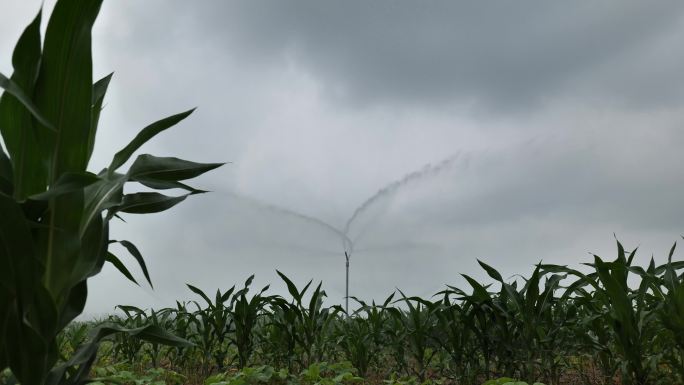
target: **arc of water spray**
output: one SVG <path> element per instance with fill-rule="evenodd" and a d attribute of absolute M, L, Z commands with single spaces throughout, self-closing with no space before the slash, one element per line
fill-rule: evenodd
<path fill-rule="evenodd" d="M 460 156 L 460 152 L 449 157 L 434 165 L 430 164 L 425 165 L 419 170 L 407 174 L 402 178 L 391 183 L 380 189 L 355 209 L 352 215 L 347 221 L 344 228 L 343 233 L 348 237 L 349 231 L 352 224 L 359 216 L 377 201 L 395 192 L 402 187 L 410 183 L 421 179 L 425 177 L 437 174 L 452 166 Z M 351 244 L 353 248 L 353 240 Z"/>
<path fill-rule="evenodd" d="M 256 206 L 259 206 L 265 209 L 280 213 L 285 215 L 292 216 L 323 227 L 340 237 L 342 240 L 344 245 L 351 242 L 347 235 L 340 230 L 324 221 L 315 217 L 302 214 L 298 212 L 275 205 L 262 202 L 258 200 L 251 198 L 232 192 L 227 192 L 225 194 L 241 200 L 246 201 Z"/>
<path fill-rule="evenodd" d="M 461 153 L 457 153 L 436 164 L 427 164 L 420 169 L 407 174 L 402 178 L 391 183 L 380 189 L 356 208 L 351 216 L 346 222 L 343 230 L 340 230 L 324 221 L 312 216 L 305 215 L 294 211 L 270 204 L 264 203 L 251 198 L 228 192 L 227 194 L 240 199 L 248 201 L 253 204 L 274 211 L 287 215 L 296 217 L 309 222 L 322 226 L 340 237 L 344 251 L 346 267 L 345 310 L 348 315 L 349 283 L 349 266 L 350 260 L 354 247 L 354 241 L 349 238 L 349 231 L 354 221 L 365 211 L 376 202 L 381 199 L 392 194 L 402 187 L 408 184 L 426 177 L 435 175 L 451 167 L 459 157 Z"/>

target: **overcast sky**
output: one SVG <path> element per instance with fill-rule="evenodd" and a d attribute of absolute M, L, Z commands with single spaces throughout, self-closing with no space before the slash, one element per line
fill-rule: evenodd
<path fill-rule="evenodd" d="M 192 183 L 213 193 L 192 197 L 170 211 L 155 215 L 126 217 L 127 223 L 114 223 L 111 238 L 134 241 L 147 259 L 156 290 L 130 284 L 110 266 L 91 281 L 87 310 L 92 315 L 111 311 L 116 304 L 163 307 L 191 297 L 186 281 L 206 290 L 225 289 L 255 273 L 257 286 L 273 282 L 273 293 L 285 290 L 274 270 L 279 269 L 299 283 L 322 279 L 332 303 L 340 303 L 344 294 L 344 262 L 342 241 L 335 231 L 268 205 L 315 217 L 342 231 L 357 207 L 387 186 L 350 224 L 349 235 L 355 242 L 351 266 L 351 294 L 366 299 L 382 299 L 397 287 L 409 294 L 429 296 L 448 284 L 464 285 L 459 272 L 484 277 L 475 259 L 483 259 L 506 275 L 529 274 L 537 261 L 574 264 L 589 261 L 589 252 L 615 258 L 614 232 L 627 248 L 640 247 L 639 262 L 654 256 L 662 262 L 672 243 L 684 233 L 684 75 L 684 2 L 678 1 L 277 1 L 203 1 L 119 0 L 105 2 L 93 33 L 95 77 L 115 72 L 103 113 L 91 169 L 97 171 L 147 123 L 194 106 L 200 107 L 190 118 L 147 144 L 143 152 L 209 162 L 232 162 Z M 0 72 L 11 74 L 10 53 L 20 33 L 38 9 L 40 1 L 0 1 Z"/>

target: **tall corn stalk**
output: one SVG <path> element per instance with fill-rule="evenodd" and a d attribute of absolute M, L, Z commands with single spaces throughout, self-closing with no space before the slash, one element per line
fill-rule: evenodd
<path fill-rule="evenodd" d="M 69 361 L 56 366 L 58 357 L 56 335 L 84 309 L 87 296 L 87 280 L 100 272 L 105 262 L 109 261 L 129 279 L 133 277 L 120 259 L 110 252 L 109 225 L 111 219 L 123 213 L 144 214 L 166 210 L 199 191 L 179 181 L 195 177 L 221 165 L 195 163 L 179 159 L 141 155 L 136 158 L 127 172 L 117 172 L 146 141 L 187 117 L 192 110 L 160 120 L 146 127 L 124 148 L 115 155 L 109 167 L 96 174 L 88 172 L 88 164 L 93 151 L 100 113 L 111 74 L 93 84 L 92 70 L 91 31 L 103 0 L 59 0 L 54 7 L 42 46 L 40 33 L 41 13 L 27 27 L 17 43 L 12 59 L 14 73 L 9 79 L 0 73 L 0 87 L 6 89 L 0 100 L 0 131 L 6 152 L 0 149 L 0 273 L 0 370 L 8 367 L 23 385 L 69 383 L 76 383 L 86 376 L 93 361 L 99 340 L 122 330 L 115 327 L 103 327 L 96 330 L 87 345 Z M 171 337 L 152 325 L 126 332 L 154 341 L 181 344 L 186 342 Z M 180 188 L 188 191 L 183 196 L 167 196 L 156 192 L 124 193 L 124 185 L 129 182 L 137 182 L 154 190 Z M 149 277 L 143 258 L 131 242 L 119 241 L 137 259 L 148 281 Z"/>
<path fill-rule="evenodd" d="M 619 366 L 622 384 L 646 385 L 655 383 L 655 370 L 658 366 L 653 363 L 658 360 L 649 345 L 653 343 L 659 327 L 656 310 L 660 305 L 652 300 L 649 290 L 653 288 L 651 278 L 666 270 L 665 266 L 656 268 L 652 259 L 647 271 L 632 265 L 637 250 L 627 253 L 621 243 L 617 241 L 618 255 L 613 262 L 606 262 L 594 254 L 594 262 L 589 264 L 594 270 L 591 274 L 584 274 L 576 270 L 562 266 L 548 265 L 544 266 L 545 271 L 561 272 L 576 276 L 578 280 L 569 287 L 568 292 L 576 291 L 593 303 L 596 319 L 601 320 L 611 335 L 611 345 L 606 349 L 609 353 L 613 347 L 620 358 Z M 630 273 L 642 276 L 641 284 L 635 289 L 629 287 Z M 584 291 L 582 287 L 589 287 L 592 293 Z M 612 378 L 605 380 L 612 383 Z M 671 272 L 675 269 L 670 266 Z"/>

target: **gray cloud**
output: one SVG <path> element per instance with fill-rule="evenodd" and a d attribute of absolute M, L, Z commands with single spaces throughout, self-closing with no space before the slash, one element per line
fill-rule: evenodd
<path fill-rule="evenodd" d="M 573 94 L 584 87 L 604 98 L 622 100 L 643 99 L 643 93 L 674 94 L 680 101 L 682 85 L 675 74 L 684 57 L 676 52 L 676 42 L 682 35 L 682 4 L 676 1 L 575 3 L 534 1 L 456 2 L 434 1 L 417 3 L 392 1 L 370 2 L 361 1 L 326 3 L 314 1 L 282 2 L 243 2 L 215 2 L 203 7 L 192 6 L 183 13 L 184 24 L 201 34 L 202 38 L 224 46 L 241 61 L 255 58 L 261 63 L 281 66 L 289 60 L 309 71 L 323 84 L 329 94 L 357 106 L 403 102 L 411 104 L 464 103 L 495 111 L 537 107 L 555 99 L 560 94 Z M 611 75 L 617 67 L 619 79 Z"/>

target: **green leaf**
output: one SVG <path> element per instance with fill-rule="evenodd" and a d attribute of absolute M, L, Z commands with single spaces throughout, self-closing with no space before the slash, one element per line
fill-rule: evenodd
<path fill-rule="evenodd" d="M 138 328 L 130 329 L 111 324 L 106 324 L 97 327 L 92 331 L 88 343 L 81 345 L 68 361 L 56 367 L 50 371 L 46 384 L 51 385 L 74 384 L 82 384 L 86 381 L 96 357 L 97 352 L 101 342 L 105 339 L 115 334 L 123 334 L 143 340 L 164 345 L 175 347 L 188 347 L 195 346 L 191 342 L 173 335 L 167 332 L 155 325 L 149 325 Z"/>
<path fill-rule="evenodd" d="M 155 122 L 149 125 L 139 132 L 133 140 L 123 149 L 116 153 L 108 169 L 111 171 L 115 171 L 125 163 L 133 154 L 133 153 L 149 140 L 161 132 L 177 124 L 191 114 L 195 110 L 194 108 L 184 112 L 170 116 Z"/>
<path fill-rule="evenodd" d="M 185 285 L 193 292 L 201 296 L 207 303 L 210 307 L 212 306 L 212 302 L 209 298 L 203 291 L 196 287 L 192 285 L 188 284 Z"/>
<path fill-rule="evenodd" d="M 82 235 L 95 219 L 102 216 L 102 211 L 108 209 L 115 207 L 121 204 L 123 199 L 123 189 L 127 176 L 115 173 L 111 174 L 105 173 L 100 173 L 100 177 L 105 178 L 87 187 L 84 193 L 85 196 L 84 201 L 85 201 L 82 221 L 80 229 Z"/>
<path fill-rule="evenodd" d="M 469 283 L 473 289 L 473 297 L 480 301 L 489 301 L 491 298 L 486 288 L 470 276 L 463 274 L 461 274 Z"/>
<path fill-rule="evenodd" d="M 191 192 L 191 194 L 196 194 L 205 193 L 208 191 L 196 189 L 180 182 L 174 181 L 152 180 L 142 180 L 138 182 L 147 187 L 159 190 L 174 189 L 174 188 L 181 189 Z"/>
<path fill-rule="evenodd" d="M 118 243 L 125 247 L 129 252 L 137 261 L 146 279 L 152 288 L 153 286 L 146 264 L 142 255 L 135 245 L 129 241 L 125 240 L 117 241 L 115 240 L 111 240 L 110 243 Z"/>
<path fill-rule="evenodd" d="M 51 158 L 51 171 L 48 180 L 55 181 L 63 172 L 81 172 L 86 170 L 88 159 L 88 139 L 91 135 L 91 120 L 93 86 L 92 73 L 91 30 L 99 12 L 102 0 L 91 0 L 86 2 L 58 1 L 53 10 L 47 26 L 43 48 L 43 54 L 35 92 L 35 100 L 37 105 L 49 121 L 53 122 L 56 130 L 54 151 Z"/>
<path fill-rule="evenodd" d="M 142 214 L 155 213 L 167 210 L 184 200 L 189 194 L 176 197 L 167 196 L 156 192 L 143 192 L 124 195 L 122 204 L 118 206 L 116 210 L 122 212 L 136 214 Z"/>
<path fill-rule="evenodd" d="M 90 158 L 94 148 L 100 114 L 103 107 L 102 107 L 105 95 L 112 77 L 113 73 L 112 73 L 99 80 L 93 85 L 92 98 L 92 110 L 90 134 L 88 138 L 88 161 Z"/>
<path fill-rule="evenodd" d="M 532 275 L 525 285 L 525 299 L 526 313 L 529 315 L 533 314 L 537 301 L 539 297 L 539 289 L 540 275 L 541 263 L 535 269 Z"/>
<path fill-rule="evenodd" d="M 130 272 L 122 262 L 115 255 L 110 252 L 107 253 L 106 261 L 110 263 L 129 280 L 137 285 L 139 285 L 138 283 Z"/>
<path fill-rule="evenodd" d="M 42 115 L 38 108 L 31 100 L 24 90 L 16 83 L 1 73 L 0 74 L 0 88 L 3 88 L 8 93 L 16 98 L 38 121 L 46 127 L 54 130 L 54 125 L 50 123 L 50 121 Z"/>
<path fill-rule="evenodd" d="M 128 317 L 131 317 L 131 314 L 136 315 L 145 315 L 145 311 L 138 307 L 130 305 L 117 305 L 115 308 L 121 309 Z"/>
<path fill-rule="evenodd" d="M 298 303 L 300 303 L 305 292 L 308 288 L 312 281 L 309 281 L 305 288 L 300 292 L 297 288 L 295 284 L 286 276 L 282 273 L 280 271 L 276 270 L 277 273 L 286 284 L 289 292 Z"/>
<path fill-rule="evenodd" d="M 503 283 L 503 279 L 499 272 L 492 267 L 483 262 L 478 259 L 479 260 L 477 260 L 481 267 L 486 271 L 489 276 L 497 281 L 498 281 Z"/>
<path fill-rule="evenodd" d="M 215 169 L 225 163 L 199 163 L 188 161 L 173 157 L 157 157 L 147 154 L 145 154 L 138 157 L 129 170 L 130 179 L 137 181 L 178 181 L 196 177 L 206 172 Z"/>
<path fill-rule="evenodd" d="M 39 124 L 35 123 L 30 110 L 37 114 L 37 106 L 26 106 L 20 99 L 5 92 L 0 99 L 0 130 L 8 153 L 13 162 L 13 172 L 10 180 L 13 184 L 13 193 L 18 199 L 22 199 L 31 194 L 43 191 L 47 183 L 49 154 L 45 152 L 45 139 L 50 137 L 53 133 L 48 129 L 41 129 Z M 26 98 L 33 93 L 41 59 L 40 25 L 41 13 L 39 12 L 35 19 L 25 30 L 21 36 L 14 51 L 13 58 L 14 72 L 10 80 L 26 94 Z M 54 127 L 38 114 L 40 119 L 54 131 Z"/>

